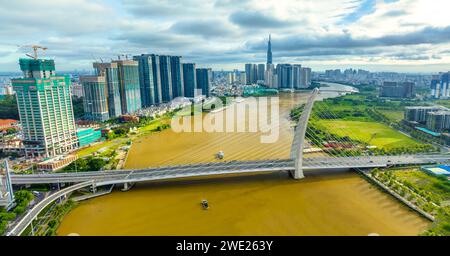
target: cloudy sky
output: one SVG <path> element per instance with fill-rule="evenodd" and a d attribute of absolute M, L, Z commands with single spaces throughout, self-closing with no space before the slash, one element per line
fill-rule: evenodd
<path fill-rule="evenodd" d="M 138 54 L 143 53 L 174 54 L 183 56 L 186 62 L 195 62 L 200 66 L 229 70 L 235 68 L 242 69 L 245 62 L 265 62 L 268 33 L 272 35 L 274 63 L 299 63 L 310 66 L 315 70 L 350 67 L 381 71 L 432 72 L 450 70 L 450 0 L 276 0 L 72 0 L 0 0 L 0 71 L 18 71 L 18 61 L 29 49 L 16 47 L 18 45 L 37 44 L 49 47 L 44 56 L 56 59 L 58 70 L 91 69 L 91 62 L 101 59 L 108 61 L 120 54 Z"/>

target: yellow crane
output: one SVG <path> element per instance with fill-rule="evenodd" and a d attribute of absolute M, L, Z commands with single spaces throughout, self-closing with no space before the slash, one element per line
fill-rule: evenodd
<path fill-rule="evenodd" d="M 25 55 L 34 59 L 37 59 L 38 58 L 38 54 L 37 53 L 38 49 L 40 49 L 44 51 L 48 49 L 49 48 L 37 45 L 24 45 L 20 46 L 17 47 L 21 48 L 26 48 L 24 47 L 32 48 L 33 50 L 34 55 L 33 53 L 33 55 L 27 54 Z"/>

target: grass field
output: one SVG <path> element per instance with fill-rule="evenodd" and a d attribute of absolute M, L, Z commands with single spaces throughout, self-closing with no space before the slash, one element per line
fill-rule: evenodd
<path fill-rule="evenodd" d="M 416 187 L 432 193 L 434 197 L 440 201 L 450 201 L 450 183 L 447 181 L 441 180 L 437 177 L 433 175 L 428 174 L 416 168 L 411 168 L 413 169 L 400 170 L 393 172 L 399 179 L 407 181 L 411 183 Z"/>
<path fill-rule="evenodd" d="M 366 142 L 367 143 L 382 148 L 390 149 L 400 147 L 407 147 L 421 144 L 420 143 L 395 130 L 384 124 L 373 122 L 357 121 L 335 120 L 321 120 L 317 122 L 322 125 L 330 132 L 340 136 L 348 136 L 353 139 Z"/>
<path fill-rule="evenodd" d="M 393 121 L 397 122 L 401 121 L 404 117 L 404 112 L 400 110 L 379 110 L 379 112 L 380 112 L 386 116 L 388 118 Z"/>
<path fill-rule="evenodd" d="M 448 100 L 437 100 L 435 103 L 443 106 L 446 107 L 450 108 L 450 101 Z"/>
<path fill-rule="evenodd" d="M 124 143 L 126 140 L 123 138 L 116 138 L 118 139 L 107 141 L 99 142 L 96 144 L 92 146 L 89 146 L 80 150 L 76 151 L 76 155 L 78 155 L 78 157 L 84 157 L 93 153 L 97 151 L 102 148 L 106 148 L 117 147 L 122 143 Z"/>
<path fill-rule="evenodd" d="M 75 153 L 80 157 L 84 157 L 93 153 L 103 148 L 108 149 L 104 152 L 107 152 L 111 150 L 115 150 L 119 147 L 125 145 L 130 139 L 132 140 L 152 132 L 161 125 L 166 124 L 170 124 L 170 119 L 166 116 L 164 116 L 159 119 L 155 120 L 151 122 L 147 125 L 143 127 L 139 128 L 139 133 L 135 135 L 131 135 L 131 134 L 127 137 L 122 137 L 111 140 L 96 143 L 96 144 L 79 150 Z"/>

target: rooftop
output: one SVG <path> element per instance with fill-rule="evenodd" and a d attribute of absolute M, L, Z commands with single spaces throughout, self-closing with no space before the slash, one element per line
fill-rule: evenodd
<path fill-rule="evenodd" d="M 0 119 L 0 125 L 11 124 L 19 122 L 18 120 L 10 119 Z"/>

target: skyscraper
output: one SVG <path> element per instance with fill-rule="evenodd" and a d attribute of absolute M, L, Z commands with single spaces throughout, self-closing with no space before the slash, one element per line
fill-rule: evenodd
<path fill-rule="evenodd" d="M 273 88 L 273 87 L 277 87 L 277 83 L 274 83 L 274 65 L 272 64 L 267 64 L 264 79 L 266 87 L 267 86 Z"/>
<path fill-rule="evenodd" d="M 183 71 L 181 61 L 181 56 L 170 56 L 171 77 L 172 91 L 172 98 L 180 97 L 184 96 Z"/>
<path fill-rule="evenodd" d="M 387 97 L 406 98 L 414 98 L 415 96 L 415 84 L 411 82 L 394 82 L 384 81 L 383 84 L 380 89 L 379 94 L 380 97 Z"/>
<path fill-rule="evenodd" d="M 450 111 L 441 110 L 441 111 L 434 112 L 428 113 L 427 117 L 427 121 L 426 124 L 428 129 L 437 132 L 442 132 L 450 129 Z"/>
<path fill-rule="evenodd" d="M 117 64 L 120 95 L 122 111 L 124 113 L 132 113 L 140 109 L 141 107 L 140 87 L 139 80 L 139 75 L 138 62 L 133 60 L 117 60 L 112 62 Z"/>
<path fill-rule="evenodd" d="M 271 35 L 269 34 L 268 48 L 267 51 L 267 62 L 268 66 L 270 64 L 272 64 L 272 54 L 271 39 Z"/>
<path fill-rule="evenodd" d="M 20 67 L 23 72 L 24 78 L 12 79 L 12 84 L 16 93 L 18 109 L 23 131 L 25 153 L 28 156 L 50 157 L 70 151 L 76 148 L 77 141 L 70 87 L 71 83 L 69 76 L 57 76 L 55 73 L 55 65 L 53 60 L 37 59 L 19 59 Z"/>
<path fill-rule="evenodd" d="M 278 82 L 278 88 L 283 89 L 293 89 L 293 68 L 291 64 L 278 64 L 276 69 Z"/>
<path fill-rule="evenodd" d="M 162 102 L 162 96 L 161 79 L 160 64 L 160 60 L 158 55 L 152 55 L 152 60 L 154 84 L 154 88 L 155 104 L 163 103 Z"/>
<path fill-rule="evenodd" d="M 239 75 L 239 82 L 241 85 L 245 85 L 246 83 L 247 78 L 246 73 L 247 72 L 240 72 Z"/>
<path fill-rule="evenodd" d="M 83 101 L 83 105 L 86 119 L 101 121 L 105 121 L 109 119 L 108 106 L 108 101 L 107 99 L 108 95 L 108 91 L 106 81 L 106 77 L 102 76 L 84 76 L 80 77 L 81 84 L 82 82 L 84 96 Z"/>
<path fill-rule="evenodd" d="M 120 92 L 118 76 L 118 70 L 117 63 L 93 63 L 93 66 L 96 71 L 96 75 L 105 77 L 105 81 L 107 86 L 107 91 L 108 91 L 107 95 L 108 111 L 110 118 L 115 117 L 122 115 L 122 110 Z"/>
<path fill-rule="evenodd" d="M 183 72 L 184 92 L 184 96 L 187 97 L 193 98 L 195 95 L 195 89 L 197 88 L 196 73 L 195 63 L 184 63 L 182 64 Z"/>
<path fill-rule="evenodd" d="M 172 90 L 172 84 L 171 65 L 170 56 L 159 56 L 160 68 L 161 91 L 161 102 L 164 103 L 169 102 L 171 101 L 173 97 Z"/>
<path fill-rule="evenodd" d="M 235 83 L 236 79 L 236 74 L 235 72 L 231 72 L 227 74 L 227 83 L 230 84 L 230 85 Z"/>
<path fill-rule="evenodd" d="M 246 80 L 246 84 L 249 85 L 252 83 L 251 80 L 251 74 L 252 64 L 245 64 L 245 68 Z"/>
<path fill-rule="evenodd" d="M 204 95 L 207 97 L 211 96 L 210 95 L 211 79 L 211 70 L 206 68 L 199 68 L 195 70 L 197 71 L 196 72 L 197 88 L 202 90 L 202 95 Z"/>
<path fill-rule="evenodd" d="M 308 88 L 311 84 L 311 68 L 302 67 L 301 70 L 300 88 Z"/>
<path fill-rule="evenodd" d="M 245 64 L 246 82 L 247 85 L 255 84 L 257 82 L 258 78 L 257 69 L 257 65 L 255 64 Z"/>
<path fill-rule="evenodd" d="M 435 98 L 447 99 L 450 98 L 450 72 L 447 72 L 443 73 L 438 74 L 440 75 L 433 76 L 432 80 L 431 81 L 431 87 L 430 85 L 431 91 L 431 95 Z"/>
<path fill-rule="evenodd" d="M 300 64 L 294 64 L 293 67 L 293 85 L 294 89 L 298 89 L 302 87 L 301 84 L 302 78 L 302 68 Z"/>
<path fill-rule="evenodd" d="M 158 94 L 160 90 L 159 67 L 159 59 L 157 55 L 151 54 L 142 54 L 138 56 L 133 56 L 133 60 L 138 61 L 139 71 L 139 80 L 140 86 L 141 102 L 143 108 L 158 104 L 160 99 Z"/>
<path fill-rule="evenodd" d="M 267 65 L 262 64 L 258 64 L 257 67 L 257 81 L 264 81 L 265 71 L 266 67 L 265 66 Z"/>

